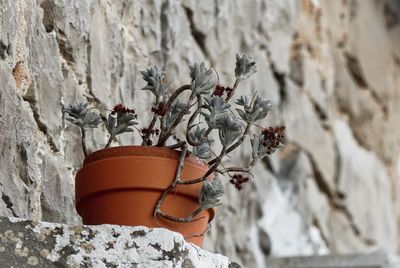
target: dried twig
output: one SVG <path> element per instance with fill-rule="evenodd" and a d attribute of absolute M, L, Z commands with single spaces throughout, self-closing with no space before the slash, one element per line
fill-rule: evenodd
<path fill-rule="evenodd" d="M 80 128 L 81 132 L 81 140 L 82 150 L 85 157 L 89 154 L 88 153 L 85 141 L 86 139 L 86 130 L 84 128 Z"/>

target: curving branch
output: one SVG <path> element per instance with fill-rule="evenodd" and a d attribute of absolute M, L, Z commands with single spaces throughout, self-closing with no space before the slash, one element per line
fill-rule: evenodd
<path fill-rule="evenodd" d="M 228 94 L 225 100 L 227 102 L 232 98 L 239 84 L 240 80 L 237 78 L 235 81 L 234 85 L 231 92 Z"/>
<path fill-rule="evenodd" d="M 190 129 L 193 122 L 198 115 L 201 111 L 203 104 L 203 99 L 200 94 L 197 97 L 197 108 L 190 118 L 187 124 L 186 131 L 186 139 L 190 145 L 195 146 L 201 145 L 203 143 L 201 142 L 197 142 L 193 141 L 190 135 Z M 205 136 L 209 135 L 207 134 L 207 132 Z"/>
<path fill-rule="evenodd" d="M 191 103 L 195 97 L 194 93 L 192 93 L 189 98 L 186 108 L 179 114 L 171 126 L 171 127 L 166 130 L 162 129 L 157 146 L 159 147 L 164 146 L 164 145 L 167 140 L 172 134 L 172 133 L 175 128 L 181 121 L 183 117 L 189 110 L 191 106 Z"/>
<path fill-rule="evenodd" d="M 191 180 L 187 180 L 183 181 L 182 180 L 178 181 L 178 184 L 182 184 L 183 185 L 199 183 L 204 181 L 208 179 L 206 178 L 213 173 L 217 168 L 221 162 L 223 158 L 226 154 L 226 147 L 224 146 L 221 151 L 221 152 L 216 159 L 216 161 L 213 165 L 202 177 L 195 179 Z"/>
<path fill-rule="evenodd" d="M 241 137 L 232 145 L 226 150 L 226 154 L 228 154 L 241 145 L 247 136 L 250 130 L 252 124 L 249 122 L 248 122 L 244 131 Z M 216 163 L 218 157 L 208 162 L 209 165 L 212 165 Z"/>
<path fill-rule="evenodd" d="M 80 129 L 81 131 L 81 140 L 82 150 L 85 157 L 89 154 L 88 153 L 85 141 L 86 139 L 86 131 L 85 129 L 81 127 Z"/>

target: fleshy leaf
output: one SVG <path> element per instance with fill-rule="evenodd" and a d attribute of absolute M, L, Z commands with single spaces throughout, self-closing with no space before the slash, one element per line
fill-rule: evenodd
<path fill-rule="evenodd" d="M 222 205 L 220 198 L 224 193 L 225 192 L 223 187 L 220 181 L 217 178 L 211 181 L 204 181 L 202 187 L 200 194 L 199 201 L 201 209 L 205 210 L 213 207 Z"/>
<path fill-rule="evenodd" d="M 236 62 L 235 75 L 238 80 L 244 80 L 248 78 L 252 75 L 257 72 L 256 63 L 248 55 L 244 54 L 241 57 L 238 53 L 236 56 Z"/>
<path fill-rule="evenodd" d="M 193 66 L 189 66 L 190 70 L 190 75 L 192 79 L 191 87 L 193 92 L 197 95 L 202 95 L 209 94 L 214 86 L 215 84 L 212 77 L 212 70 L 210 69 L 206 69 L 204 62 L 199 65 L 200 64 L 195 63 Z"/>

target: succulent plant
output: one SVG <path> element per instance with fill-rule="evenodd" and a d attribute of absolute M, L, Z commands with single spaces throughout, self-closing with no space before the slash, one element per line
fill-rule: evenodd
<path fill-rule="evenodd" d="M 220 198 L 224 193 L 225 192 L 223 187 L 219 179 L 216 178 L 210 181 L 206 181 L 203 183 L 199 198 L 199 201 L 201 209 L 205 210 L 213 207 L 222 205 Z"/>
<path fill-rule="evenodd" d="M 158 98 L 164 95 L 168 89 L 168 86 L 164 83 L 163 82 L 165 76 L 165 72 L 160 69 L 156 64 L 155 66 L 151 67 L 144 71 L 141 71 L 142 77 L 147 83 L 147 85 L 141 89 L 144 90 L 148 90 L 150 91 Z"/>
<path fill-rule="evenodd" d="M 221 142 L 223 146 L 227 147 L 233 143 L 240 135 L 242 133 L 242 129 L 243 125 L 239 120 L 237 117 L 232 114 L 225 113 L 218 117 L 217 121 L 217 125 L 219 132 L 219 137 Z"/>
<path fill-rule="evenodd" d="M 245 55 L 236 55 L 235 75 L 236 79 L 233 87 L 215 85 L 213 72 L 204 63 L 189 65 L 191 82 L 169 93 L 169 85 L 165 82 L 166 74 L 159 66 L 153 66 L 144 71 L 140 72 L 146 84 L 142 89 L 150 91 L 155 97 L 155 102 L 150 105 L 153 117 L 148 126 L 137 128 L 137 115 L 134 109 L 130 109 L 122 104 L 115 105 L 105 121 L 105 127 L 110 135 L 105 147 L 109 147 L 118 135 L 138 131 L 143 140 L 142 146 L 163 146 L 180 150 L 180 154 L 175 179 L 160 198 L 154 211 L 154 215 L 166 216 L 161 210 L 161 205 L 167 195 L 179 184 L 183 185 L 201 183 L 202 187 L 199 199 L 199 209 L 185 219 L 168 216 L 168 220 L 185 221 L 190 221 L 201 211 L 221 204 L 220 198 L 225 192 L 219 179 L 209 179 L 214 175 L 219 174 L 230 177 L 229 181 L 238 191 L 251 179 L 243 174 L 248 174 L 251 167 L 255 165 L 256 161 L 272 153 L 281 146 L 284 138 L 284 127 L 261 127 L 253 122 L 264 119 L 272 109 L 271 101 L 264 99 L 258 95 L 251 97 L 247 95 L 240 96 L 233 104 L 229 103 L 230 99 L 235 96 L 235 92 L 240 82 L 252 76 L 257 70 L 256 65 L 252 58 Z M 104 120 L 86 103 L 79 103 L 70 106 L 64 110 L 67 120 L 80 128 L 82 135 L 82 146 L 85 156 L 87 152 L 85 142 L 85 130 L 89 128 L 96 128 Z M 244 167 L 225 167 L 223 163 L 224 158 L 243 143 L 253 126 L 257 129 L 250 141 L 252 150 L 252 161 Z M 180 180 L 184 160 L 188 152 L 202 159 L 208 159 L 209 170 L 202 177 L 191 180 Z M 181 138 L 175 128 L 187 119 L 186 130 L 186 140 Z M 185 90 L 191 93 L 187 99 L 183 98 Z M 218 134 L 216 141 L 211 138 L 214 134 Z M 217 147 L 222 150 L 217 152 Z"/>
<path fill-rule="evenodd" d="M 251 58 L 245 54 L 241 56 L 238 53 L 236 56 L 236 63 L 235 74 L 236 78 L 240 80 L 244 80 L 248 78 L 257 72 L 256 65 L 252 58 Z"/>
<path fill-rule="evenodd" d="M 213 82 L 212 71 L 211 69 L 206 69 L 204 62 L 199 65 L 200 64 L 195 63 L 193 66 L 189 66 L 190 70 L 190 75 L 192 79 L 192 81 L 191 85 L 193 93 L 197 95 L 204 95 L 209 94 L 212 88 L 214 87 L 215 83 Z"/>
<path fill-rule="evenodd" d="M 258 120 L 263 119 L 267 116 L 268 112 L 270 112 L 272 108 L 272 104 L 270 100 L 266 100 L 257 95 L 254 101 L 250 102 L 248 96 L 241 96 L 236 102 L 238 105 L 243 107 L 243 109 L 236 109 L 241 118 L 247 122 L 254 122 Z"/>
<path fill-rule="evenodd" d="M 102 121 L 100 116 L 96 113 L 92 111 L 88 108 L 89 103 L 76 103 L 78 104 L 73 104 L 68 107 L 69 108 L 64 109 L 64 111 L 67 115 L 66 119 L 72 123 L 78 126 L 82 129 L 95 128 L 99 127 L 98 126 Z"/>
<path fill-rule="evenodd" d="M 193 146 L 193 148 L 192 153 L 196 156 L 202 159 L 207 159 L 211 158 L 211 153 L 209 147 L 209 146 L 214 140 L 207 137 L 206 132 L 207 134 L 207 129 L 205 128 L 200 128 L 198 125 L 195 130 L 195 131 L 188 132 L 191 137 L 191 140 L 198 145 Z"/>
<path fill-rule="evenodd" d="M 202 113 L 210 129 L 214 129 L 218 128 L 218 118 L 222 115 L 228 112 L 230 107 L 230 104 L 225 101 L 223 97 L 217 96 L 213 96 L 209 98 L 205 97 L 205 103 L 204 108 L 210 113 L 202 112 Z"/>
<path fill-rule="evenodd" d="M 161 127 L 166 128 L 170 128 L 175 121 L 178 117 L 179 115 L 183 113 L 185 115 L 190 113 L 191 112 L 187 109 L 188 107 L 188 105 L 177 100 L 174 104 L 172 104 L 170 109 L 169 110 L 166 115 L 166 119 L 164 125 Z M 186 118 L 181 118 L 183 119 L 179 122 L 183 122 L 185 119 Z"/>

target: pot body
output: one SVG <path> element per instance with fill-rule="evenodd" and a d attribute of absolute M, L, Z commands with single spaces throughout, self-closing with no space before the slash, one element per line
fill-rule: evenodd
<path fill-rule="evenodd" d="M 179 156 L 179 152 L 167 148 L 135 146 L 109 148 L 95 152 L 87 156 L 82 167 L 76 175 L 76 209 L 86 225 L 111 224 L 134 226 L 161 227 L 181 233 L 189 241 L 201 247 L 205 236 L 201 234 L 206 230 L 208 222 L 214 217 L 214 209 L 203 211 L 197 216 L 200 220 L 184 223 L 173 222 L 160 217 L 155 218 L 153 214 L 154 208 L 162 193 L 171 183 L 174 179 Z M 167 197 L 161 207 L 162 211 L 172 216 L 179 217 L 186 217 L 199 207 L 198 199 L 201 188 L 201 183 L 189 185 L 178 185 Z M 208 166 L 196 157 L 190 156 L 185 159 L 181 180 L 186 180 L 199 178 L 207 172 Z"/>

